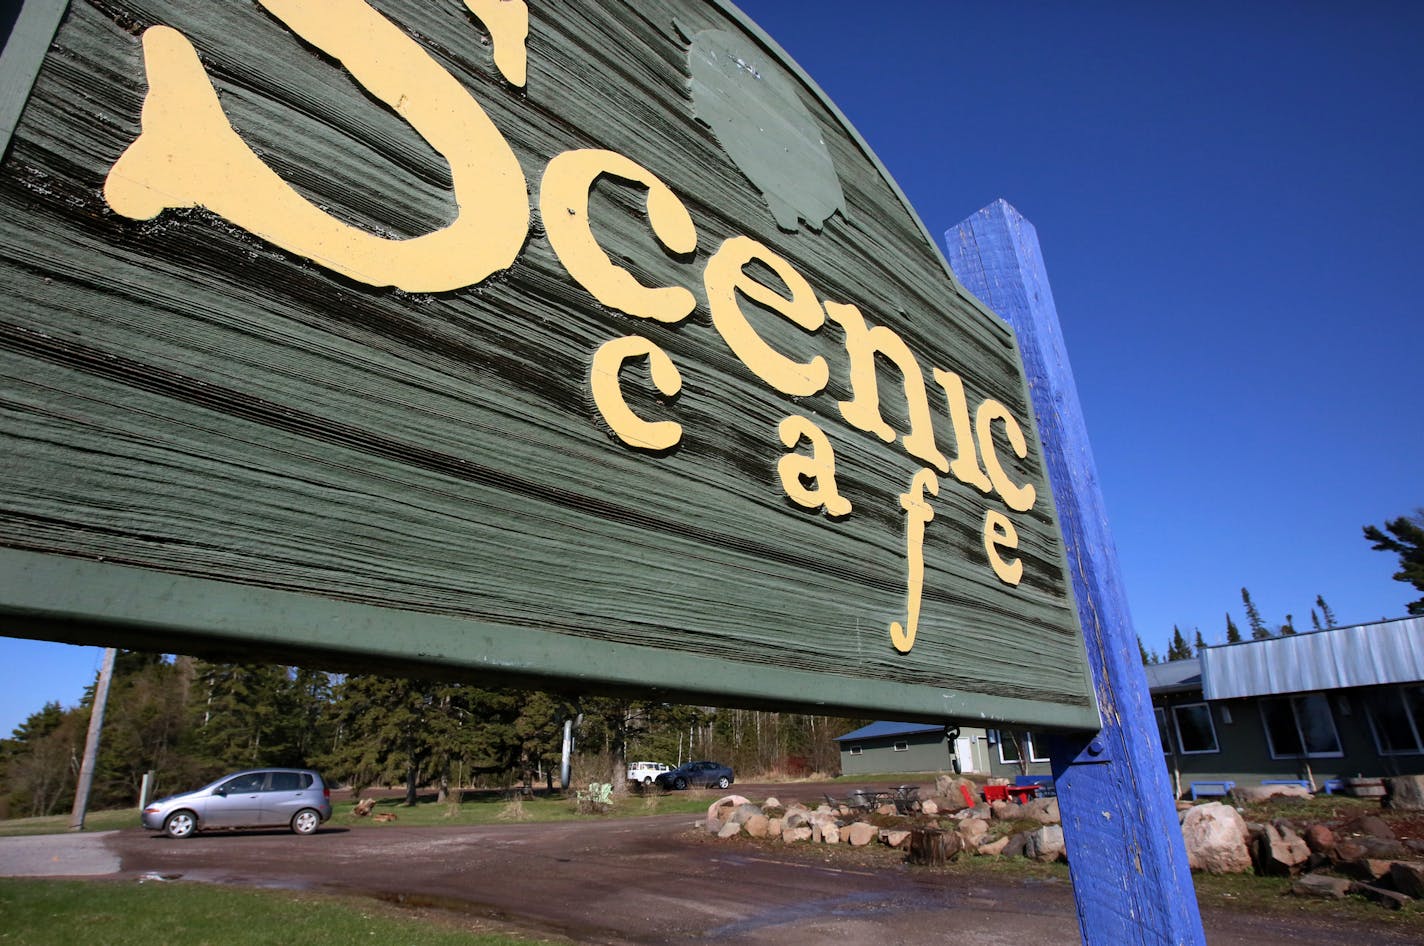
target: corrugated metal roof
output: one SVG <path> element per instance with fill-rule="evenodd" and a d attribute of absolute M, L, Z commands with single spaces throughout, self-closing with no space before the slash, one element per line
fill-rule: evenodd
<path fill-rule="evenodd" d="M 938 731 L 944 732 L 945 728 L 944 724 L 934 724 L 878 721 L 836 738 L 834 741 L 845 741 L 871 739 Z"/>
<path fill-rule="evenodd" d="M 1263 695 L 1424 681 L 1424 618 L 1411 618 L 1206 648 L 1201 655 L 1204 697 L 1210 701 Z"/>
<path fill-rule="evenodd" d="M 1199 689 L 1201 685 L 1202 677 L 1201 662 L 1196 656 L 1188 659 L 1146 665 L 1144 669 L 1148 682 L 1150 692 L 1166 692 Z"/>

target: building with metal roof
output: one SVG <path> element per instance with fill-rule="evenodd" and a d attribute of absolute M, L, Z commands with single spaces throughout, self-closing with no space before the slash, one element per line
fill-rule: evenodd
<path fill-rule="evenodd" d="M 1424 618 L 1415 617 L 1204 648 L 1197 658 L 1146 667 L 1166 762 L 1182 795 L 1195 782 L 1230 780 L 1242 784 L 1273 779 L 1299 779 L 1318 789 L 1341 780 L 1424 773 Z"/>
<path fill-rule="evenodd" d="M 835 738 L 840 747 L 842 775 L 948 772 L 988 772 L 988 749 L 983 730 L 947 728 L 944 724 L 934 724 L 878 721 Z"/>
<path fill-rule="evenodd" d="M 1145 666 L 1165 761 L 1181 795 L 1190 794 L 1191 783 L 1233 781 L 1244 786 L 1268 780 L 1300 780 L 1317 789 L 1349 779 L 1424 773 L 1424 616 L 1207 647 L 1195 658 Z M 1051 770 L 1042 734 L 1001 730 L 945 730 L 944 726 L 880 721 L 838 737 L 844 774 L 945 771 L 979 772 L 992 775 L 1041 774 Z"/>

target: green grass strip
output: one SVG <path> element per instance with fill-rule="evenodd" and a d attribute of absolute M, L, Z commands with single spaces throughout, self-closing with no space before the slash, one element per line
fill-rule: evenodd
<path fill-rule="evenodd" d="M 445 915 L 435 919 L 400 914 L 397 909 L 373 901 L 287 891 L 257 890 L 182 882 L 68 881 L 0 879 L 0 941 L 9 946 L 232 946 L 235 942 L 248 946 L 349 946 L 356 943 L 410 946 L 523 946 L 540 941 L 480 931 L 472 917 L 467 926 Z"/>

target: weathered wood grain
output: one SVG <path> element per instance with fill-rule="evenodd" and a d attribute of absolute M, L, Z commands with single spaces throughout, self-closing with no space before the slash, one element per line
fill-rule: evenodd
<path fill-rule="evenodd" d="M 319 624 L 323 606 L 385 609 L 387 641 L 416 636 L 426 618 L 468 627 L 471 641 L 541 641 L 512 664 L 482 645 L 440 647 L 444 667 L 559 677 L 578 687 L 643 685 L 655 663 L 665 689 L 759 699 L 738 678 L 753 670 L 800 676 L 799 701 L 870 706 L 905 717 L 976 716 L 975 695 L 1007 721 L 1084 726 L 1096 722 L 1051 504 L 1011 331 L 957 290 L 936 250 L 863 144 L 797 71 L 767 50 L 765 68 L 782 69 L 821 133 L 843 189 L 844 208 L 817 230 L 786 231 L 692 106 L 688 40 L 704 29 L 756 35 L 718 3 L 532 4 L 527 86 L 500 80 L 481 24 L 456 1 L 375 4 L 463 83 L 506 136 L 534 193 L 548 160 L 569 148 L 607 148 L 635 159 L 668 184 L 690 210 L 700 238 L 695 255 L 669 255 L 649 233 L 641 189 L 603 180 L 588 209 L 599 242 L 644 285 L 687 286 L 700 300 L 691 318 L 669 326 L 603 308 L 563 270 L 537 219 L 514 266 L 473 288 L 424 295 L 368 287 L 272 245 L 204 210 L 168 211 L 146 222 L 116 215 L 101 195 L 106 172 L 136 137 L 146 84 L 140 35 L 154 23 L 176 27 L 195 45 L 236 131 L 302 195 L 346 222 L 389 236 L 412 237 L 447 224 L 456 214 L 446 162 L 400 118 L 252 2 L 74 1 L 67 12 L 0 169 L 0 473 L 0 547 L 124 567 L 112 582 L 189 579 L 246 589 L 231 605 L 270 617 L 272 593 L 309 595 Z M 992 499 L 945 475 L 925 544 L 927 581 L 919 639 L 908 656 L 890 648 L 887 626 L 905 616 L 905 513 L 898 502 L 920 462 L 843 422 L 836 402 L 850 398 L 847 358 L 836 325 L 811 334 L 746 305 L 767 342 L 794 358 L 826 357 L 832 381 L 819 395 L 788 399 L 750 374 L 713 327 L 700 279 L 707 261 L 726 238 L 751 235 L 794 264 L 823 300 L 851 303 L 910 342 L 927 376 L 932 366 L 962 374 L 974 402 L 992 396 L 1020 419 L 1033 447 L 1009 472 L 1042 497 L 1017 523 L 1026 577 L 1011 589 L 988 568 L 980 530 Z M 633 369 L 622 380 L 636 411 L 683 425 L 683 441 L 658 455 L 627 448 L 607 430 L 588 393 L 589 364 L 603 342 L 638 333 L 664 349 L 682 372 L 682 392 L 666 399 Z M 787 501 L 777 480 L 778 421 L 798 412 L 830 435 L 851 515 L 833 521 Z M 322 639 L 295 619 L 280 647 L 361 661 L 374 641 Z M 70 636 L 115 640 L 115 622 L 76 607 L 62 619 Z M 909 429 L 897 379 L 881 366 L 882 412 L 899 433 Z M 35 618 L 42 607 L 10 572 L 0 605 Z M 195 619 L 187 644 L 241 640 L 241 627 L 205 628 Z M 940 393 L 934 431 L 944 450 L 955 443 Z M 617 663 L 589 657 L 605 643 L 633 649 Z M 563 647 L 579 657 L 541 670 L 539 655 Z M 776 675 L 755 675 L 767 704 L 779 703 Z M 138 607 L 123 617 L 130 636 L 147 620 Z M 874 704 L 861 702 L 863 681 L 880 683 Z"/>

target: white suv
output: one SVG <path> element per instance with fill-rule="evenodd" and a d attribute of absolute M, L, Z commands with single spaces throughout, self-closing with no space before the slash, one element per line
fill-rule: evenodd
<path fill-rule="evenodd" d="M 650 787 L 658 774 L 672 770 L 667 764 L 640 761 L 627 764 L 627 778 L 629 782 L 642 784 Z"/>

